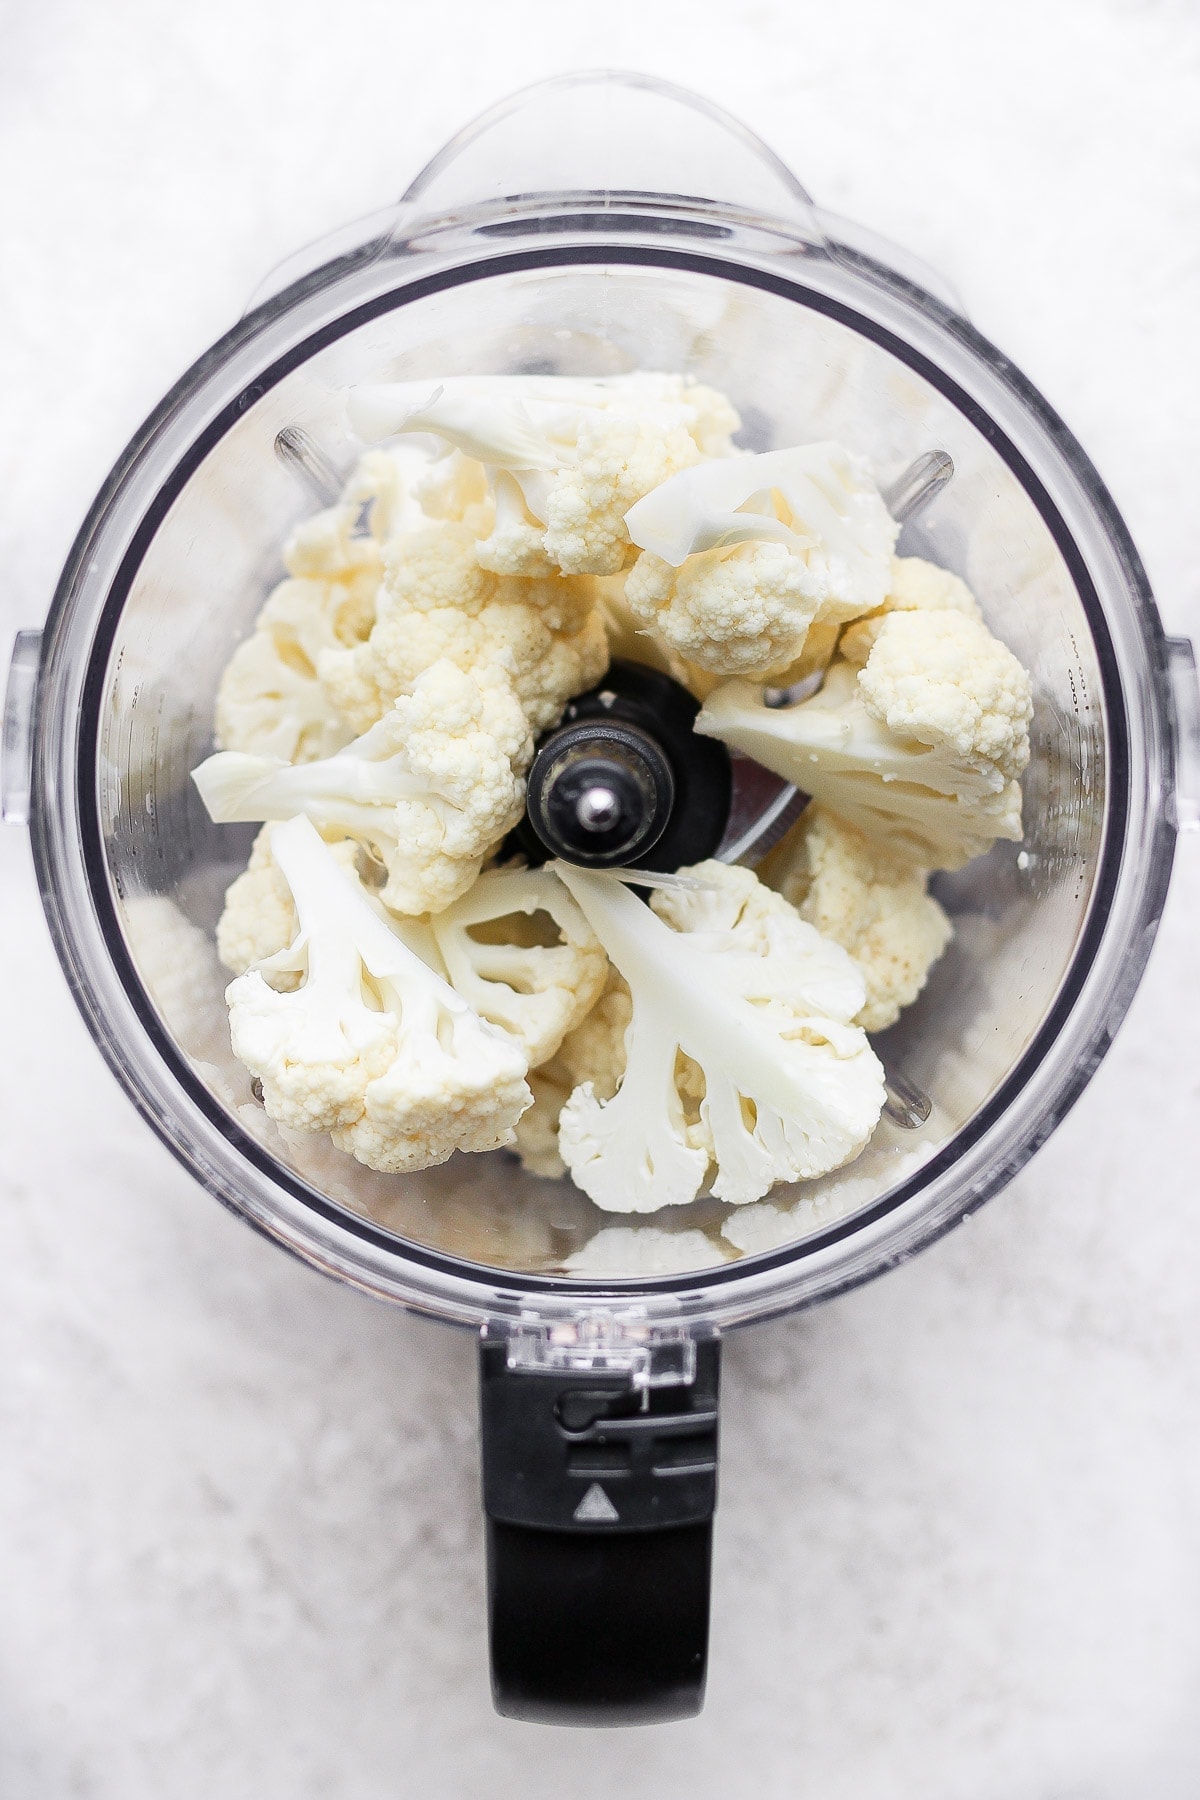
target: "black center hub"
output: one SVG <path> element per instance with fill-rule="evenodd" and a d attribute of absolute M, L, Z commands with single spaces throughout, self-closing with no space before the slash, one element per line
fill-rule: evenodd
<path fill-rule="evenodd" d="M 550 854 L 584 867 L 639 867 L 670 871 L 710 856 L 720 842 L 730 810 L 732 784 L 729 754 L 719 741 L 696 736 L 692 729 L 699 705 L 682 686 L 664 674 L 640 665 L 616 661 L 597 688 L 569 703 L 561 724 L 543 737 L 529 775 L 526 819 L 516 833 L 519 846 L 537 863 Z"/>

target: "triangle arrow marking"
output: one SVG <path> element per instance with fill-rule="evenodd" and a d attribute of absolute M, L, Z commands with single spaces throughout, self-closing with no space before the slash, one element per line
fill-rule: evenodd
<path fill-rule="evenodd" d="M 619 1516 L 617 1510 L 604 1489 L 599 1482 L 593 1482 L 584 1494 L 573 1514 L 573 1519 L 578 1522 L 595 1523 L 608 1523 L 618 1520 Z"/>

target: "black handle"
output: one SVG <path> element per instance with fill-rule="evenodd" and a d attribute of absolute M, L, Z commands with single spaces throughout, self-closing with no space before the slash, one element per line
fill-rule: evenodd
<path fill-rule="evenodd" d="M 481 1349 L 481 1413 L 493 1695 L 498 1712 L 523 1720 L 590 1726 L 661 1722 L 695 1715 L 702 1706 L 707 1656 L 712 1525 L 716 1488 L 719 1346 L 714 1339 L 695 1345 L 690 1379 L 642 1387 L 617 1370 L 511 1367 L 507 1339 L 485 1336 Z"/>

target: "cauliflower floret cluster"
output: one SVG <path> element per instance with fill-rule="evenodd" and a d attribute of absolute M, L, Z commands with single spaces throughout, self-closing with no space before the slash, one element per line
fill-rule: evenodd
<path fill-rule="evenodd" d="M 374 538 L 353 533 L 359 508 L 349 503 L 325 511 L 295 530 L 283 551 L 288 577 L 273 590 L 258 616 L 253 633 L 238 647 L 226 668 L 218 692 L 214 735 L 221 748 L 279 757 L 288 761 L 308 761 L 333 753 L 353 735 L 348 722 L 332 707 L 317 672 L 323 654 L 362 642 L 371 630 L 382 569 L 381 549 Z"/>
<path fill-rule="evenodd" d="M 511 1143 L 515 1121 L 530 1101 L 524 1056 L 507 1034 L 486 1022 L 382 921 L 302 814 L 276 828 L 270 851 L 295 901 L 299 931 L 294 943 L 267 964 L 237 977 L 227 992 L 234 1052 L 261 1085 L 267 1113 L 282 1125 L 309 1132 L 330 1132 L 335 1144 L 371 1167 L 396 1173 L 444 1162 L 456 1148 L 481 1151 Z M 296 988 L 280 993 L 265 977 L 272 971 L 300 977 Z"/>
<path fill-rule="evenodd" d="M 284 548 L 285 573 L 221 678 L 214 753 L 193 775 L 213 820 L 261 823 L 247 868 L 230 886 L 217 932 L 234 1050 L 280 1128 L 323 1134 L 363 1165 L 397 1175 L 510 1144 L 533 1174 L 569 1177 L 601 1210 L 648 1213 L 705 1195 L 737 1207 L 843 1166 L 871 1139 L 884 1101 L 883 1071 L 866 1034 L 886 1029 L 916 998 L 952 933 L 927 879 L 1021 833 L 1019 780 L 1029 757 L 1030 680 L 987 627 L 970 589 L 945 569 L 893 554 L 898 529 L 864 463 L 834 443 L 747 454 L 733 443 L 739 417 L 723 395 L 679 375 L 640 372 L 615 378 L 461 377 L 356 390 L 350 421 L 368 443 L 337 504 L 297 528 Z M 619 876 L 558 863 L 531 870 L 500 848 L 522 816 L 535 739 L 605 675 L 613 652 L 666 672 L 704 702 L 696 728 L 756 760 L 813 798 L 759 874 L 713 861 L 656 880 L 649 904 Z M 665 1268 L 688 1233 L 664 1238 L 651 1259 Z"/>
<path fill-rule="evenodd" d="M 954 607 L 890 610 L 874 623 L 873 641 L 861 666 L 846 656 L 834 659 L 817 694 L 792 706 L 770 706 L 764 691 L 740 680 L 724 683 L 709 695 L 695 726 L 772 769 L 898 859 L 921 869 L 958 869 L 1000 839 L 1021 840 L 1020 776 L 1029 760 L 1030 678 L 1014 655 L 967 611 Z"/>
<path fill-rule="evenodd" d="M 627 376 L 592 380 L 567 378 L 449 378 L 437 384 L 410 382 L 356 390 L 351 403 L 351 422 L 368 439 L 403 434 L 430 434 L 482 466 L 494 490 L 494 529 L 479 541 L 480 564 L 501 574 L 614 574 L 635 554 L 625 517 L 633 505 L 679 472 L 707 459 L 728 459 L 740 420 L 726 399 L 716 391 L 678 376 L 637 372 Z"/>
<path fill-rule="evenodd" d="M 863 465 L 832 443 L 708 463 L 674 476 L 631 509 L 627 522 L 630 535 L 644 550 L 626 582 L 625 599 L 644 624 L 654 626 L 682 657 L 713 673 L 770 677 L 784 670 L 801 656 L 812 625 L 840 625 L 881 605 L 885 598 L 897 527 Z"/>
<path fill-rule="evenodd" d="M 621 1086 L 607 1102 L 586 1082 L 571 1095 L 560 1116 L 558 1150 L 577 1184 L 605 1210 L 646 1211 L 691 1202 L 706 1185 L 715 1197 L 737 1205 L 759 1199 L 777 1183 L 820 1175 L 843 1164 L 865 1144 L 877 1123 L 884 1099 L 883 1072 L 863 1031 L 851 1022 L 866 1000 L 863 979 L 849 955 L 804 922 L 786 900 L 761 884 L 753 872 L 711 862 L 692 869 L 696 887 L 659 891 L 649 908 L 617 881 L 560 864 L 559 874 L 630 988 L 632 1006 Z"/>
<path fill-rule="evenodd" d="M 490 848 L 520 819 L 524 800 L 523 775 L 533 751 L 526 719 L 503 672 L 486 663 L 469 674 L 447 659 L 432 664 L 372 728 L 330 758 L 301 764 L 236 752 L 219 752 L 199 767 L 193 777 L 211 816 L 218 822 L 284 820 L 304 812 L 326 835 L 352 838 L 369 850 L 387 870 L 382 900 L 396 912 L 418 915 L 447 906 L 473 883 Z"/>
<path fill-rule="evenodd" d="M 485 663 L 503 671 L 534 732 L 556 723 L 568 699 L 596 683 L 608 666 L 608 643 L 591 582 L 554 573 L 517 578 L 497 575 L 480 566 L 470 526 L 455 518 L 391 539 L 386 549 L 374 623 L 366 640 L 349 647 L 328 647 L 319 658 L 320 679 L 337 712 L 361 733 L 377 720 L 432 662 L 447 658 L 467 673 Z"/>
<path fill-rule="evenodd" d="M 763 875 L 821 935 L 840 944 L 852 956 L 864 978 L 867 996 L 854 1021 L 870 1033 L 887 1029 L 922 991 L 930 969 L 951 940 L 952 926 L 942 907 L 927 892 L 928 873 L 891 856 L 854 827 L 814 804 L 772 854 Z"/>

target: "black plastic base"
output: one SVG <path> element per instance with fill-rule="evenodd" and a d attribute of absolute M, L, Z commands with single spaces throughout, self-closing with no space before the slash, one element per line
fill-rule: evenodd
<path fill-rule="evenodd" d="M 712 1522 L 603 1536 L 527 1528 L 488 1520 L 489 1619 L 494 1702 L 499 1714 L 526 1721 L 577 1726 L 620 1726 L 677 1720 L 695 1716 L 702 1708 L 708 1633 Z"/>

